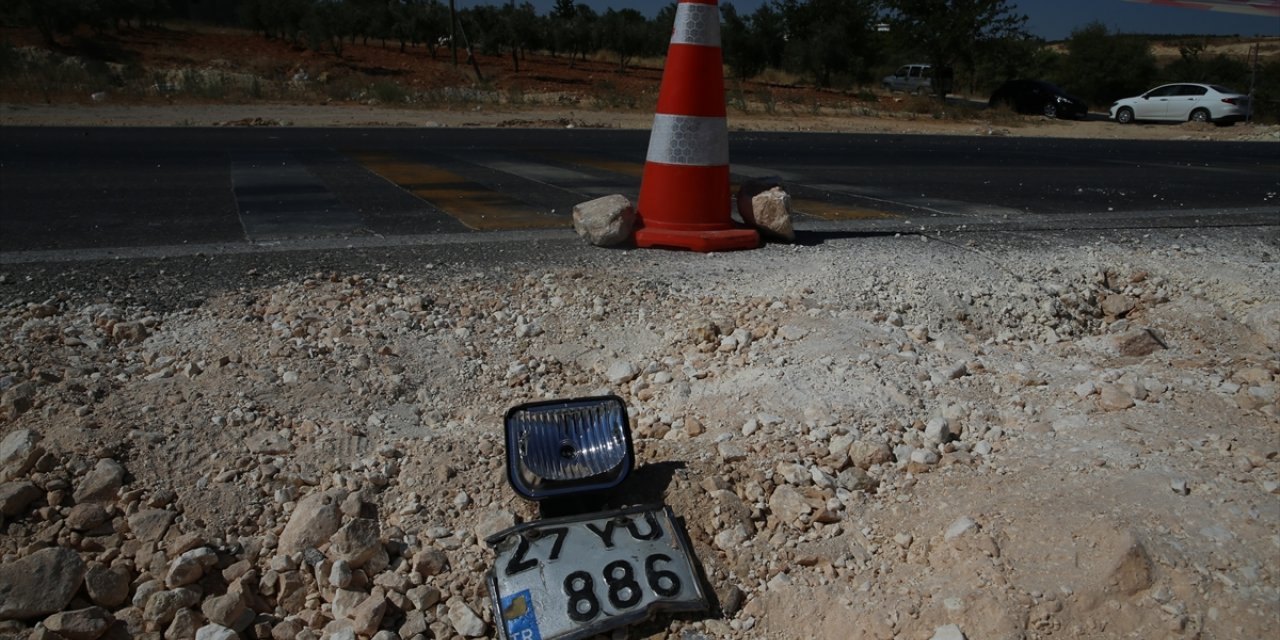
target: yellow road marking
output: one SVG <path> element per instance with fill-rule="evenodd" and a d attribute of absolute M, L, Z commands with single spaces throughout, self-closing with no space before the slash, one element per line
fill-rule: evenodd
<path fill-rule="evenodd" d="M 498 230 L 544 228 L 565 228 L 572 225 L 567 218 L 553 216 L 538 210 L 521 201 L 483 186 L 445 169 L 420 163 L 407 161 L 393 155 L 372 153 L 352 154 L 365 167 L 429 203 L 475 230 Z"/>
<path fill-rule="evenodd" d="M 643 177 L 644 163 L 608 160 L 573 154 L 551 154 L 550 158 L 566 163 L 589 167 L 623 175 L 635 177 Z"/>

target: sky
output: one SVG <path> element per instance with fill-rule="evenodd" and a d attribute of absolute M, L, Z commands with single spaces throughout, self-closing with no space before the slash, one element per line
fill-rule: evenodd
<path fill-rule="evenodd" d="M 1113 31 L 1132 33 L 1218 35 L 1259 35 L 1280 36 L 1280 18 L 1244 15 L 1126 2 L 1122 0 L 1009 0 L 1009 4 L 1028 17 L 1028 28 L 1034 34 L 1050 40 L 1067 38 L 1073 30 L 1094 21 L 1101 22 Z M 601 12 L 607 9 L 636 8 L 650 17 L 672 0 L 577 0 Z M 740 13 L 751 13 L 766 0 L 721 0 L 721 5 L 731 1 Z M 501 5 L 508 0 L 458 0 L 459 8 L 481 4 Z M 554 5 L 554 0 L 530 0 L 540 14 L 545 13 Z"/>

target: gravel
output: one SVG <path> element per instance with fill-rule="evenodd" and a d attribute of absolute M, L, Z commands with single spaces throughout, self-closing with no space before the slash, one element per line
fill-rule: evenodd
<path fill-rule="evenodd" d="M 521 401 L 612 393 L 629 403 L 639 466 L 629 493 L 669 504 L 683 520 L 723 615 L 657 617 L 634 632 L 644 637 L 778 638 L 911 637 L 1251 637 L 1273 627 L 1278 584 L 1272 559 L 1280 548 L 1277 344 L 1260 311 L 1280 304 L 1273 230 L 1022 237 L 852 238 L 718 255 L 596 249 L 569 243 L 447 247 L 0 266 L 1 498 L 0 575 L 47 575 L 51 561 L 70 565 L 66 584 L 35 602 L 0 596 L 0 635 L 37 636 L 56 626 L 77 637 L 338 638 L 492 637 L 496 627 L 482 576 L 494 556 L 484 537 L 539 514 L 506 487 L 500 424 L 505 409 Z"/>

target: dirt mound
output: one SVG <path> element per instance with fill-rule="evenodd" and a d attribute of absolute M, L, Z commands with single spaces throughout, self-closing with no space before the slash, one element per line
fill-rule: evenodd
<path fill-rule="evenodd" d="M 641 471 L 629 495 L 669 503 L 684 520 L 721 609 L 709 618 L 658 618 L 640 632 L 664 637 L 881 638 L 962 632 L 968 638 L 1070 637 L 1245 637 L 1262 635 L 1275 621 L 1278 480 L 1275 309 L 1276 247 L 1255 236 L 1219 232 L 1184 237 L 1081 238 L 1060 248 L 1015 246 L 993 238 L 965 245 L 911 238 L 866 239 L 714 256 L 570 250 L 553 266 L 443 263 L 359 273 L 319 273 L 255 286 L 256 268 L 241 286 L 191 304 L 143 302 L 124 291 L 69 288 L 33 297 L 39 282 L 7 272 L 1 280 L 4 512 L 1 572 L 40 563 L 81 563 L 85 575 L 50 601 L 5 614 L 4 633 L 89 626 L 84 635 L 234 633 L 247 637 L 468 637 L 495 633 L 482 576 L 492 557 L 485 535 L 537 515 L 505 486 L 499 425 L 506 406 L 525 400 L 613 392 L 630 403 Z"/>

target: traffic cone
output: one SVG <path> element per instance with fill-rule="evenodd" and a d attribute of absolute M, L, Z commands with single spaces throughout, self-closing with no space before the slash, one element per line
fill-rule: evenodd
<path fill-rule="evenodd" d="M 718 0 L 679 0 L 641 185 L 637 215 L 643 227 L 634 234 L 637 246 L 687 249 L 703 252 L 757 248 L 760 241 L 757 231 L 736 227 L 732 221 L 725 99 Z"/>

